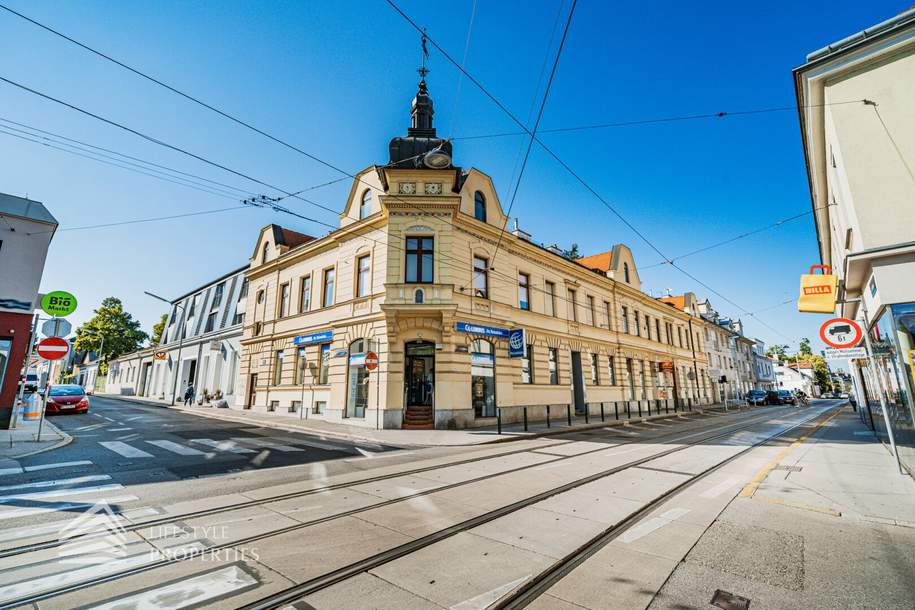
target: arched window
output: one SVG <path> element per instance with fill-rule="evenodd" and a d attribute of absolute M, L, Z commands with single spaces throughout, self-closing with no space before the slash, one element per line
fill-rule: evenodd
<path fill-rule="evenodd" d="M 624 280 L 626 283 L 630 283 L 630 275 L 628 263 L 624 262 L 623 266 L 624 276 Z"/>
<path fill-rule="evenodd" d="M 480 191 L 476 191 L 474 197 L 475 201 L 474 214 L 475 218 L 483 222 L 486 222 L 486 204 L 484 195 Z"/>
<path fill-rule="evenodd" d="M 495 351 L 491 342 L 481 339 L 474 339 L 471 345 L 471 386 L 472 402 L 476 417 L 492 417 L 496 416 L 495 383 Z"/>
<path fill-rule="evenodd" d="M 367 342 L 363 339 L 357 339 L 350 344 L 349 349 L 348 372 L 348 387 L 345 417 L 364 418 L 368 399 L 369 373 L 365 366 L 365 360 L 367 349 Z"/>
<path fill-rule="evenodd" d="M 361 202 L 359 208 L 359 220 L 363 219 L 370 215 L 371 211 L 371 193 L 369 189 L 366 189 L 363 193 Z"/>

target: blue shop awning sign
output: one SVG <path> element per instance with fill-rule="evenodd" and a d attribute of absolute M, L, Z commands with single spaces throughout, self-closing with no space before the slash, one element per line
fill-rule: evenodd
<path fill-rule="evenodd" d="M 294 339 L 294 345 L 306 345 L 318 343 L 324 343 L 332 341 L 333 337 L 333 330 L 325 330 L 304 335 L 296 336 Z"/>
<path fill-rule="evenodd" d="M 461 332 L 490 337 L 508 338 L 510 330 L 503 328 L 487 326 L 464 322 L 458 322 L 454 325 L 457 332 Z"/>

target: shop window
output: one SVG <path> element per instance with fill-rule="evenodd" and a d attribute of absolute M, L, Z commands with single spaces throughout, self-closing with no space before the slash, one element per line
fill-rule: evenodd
<path fill-rule="evenodd" d="M 548 357 L 548 361 L 550 380 L 550 384 L 555 385 L 559 385 L 558 366 L 558 352 L 557 348 L 549 348 Z"/>
<path fill-rule="evenodd" d="M 319 349 L 320 359 L 320 363 L 318 383 L 320 385 L 326 385 L 328 382 L 329 365 L 330 355 L 330 344 L 321 344 Z"/>
<path fill-rule="evenodd" d="M 300 347 L 296 349 L 296 357 L 294 381 L 295 385 L 300 385 L 304 384 L 306 367 L 307 362 L 306 359 L 306 347 Z"/>
<path fill-rule="evenodd" d="M 369 378 L 369 372 L 365 366 L 365 360 L 367 349 L 367 343 L 365 339 L 357 339 L 351 343 L 349 348 L 347 397 L 345 417 L 364 418 L 368 400 Z"/>
<path fill-rule="evenodd" d="M 599 385 L 599 363 L 598 365 L 599 358 L 598 354 L 592 352 L 591 356 L 591 381 L 592 385 Z"/>
<path fill-rule="evenodd" d="M 284 352 L 280 350 L 275 353 L 274 365 L 273 378 L 273 385 L 277 386 L 281 384 L 282 380 L 282 369 L 284 356 Z"/>
<path fill-rule="evenodd" d="M 533 368 L 533 347 L 530 343 L 525 346 L 525 352 L 521 362 L 522 368 L 522 383 L 529 384 L 534 383 Z"/>
<path fill-rule="evenodd" d="M 495 351 L 491 342 L 481 339 L 475 339 L 471 345 L 471 387 L 472 403 L 476 417 L 492 417 L 496 416 L 495 375 Z"/>
<path fill-rule="evenodd" d="M 615 360 L 613 356 L 608 356 L 608 367 L 609 379 L 610 385 L 616 385 L 617 381 L 616 382 Z"/>

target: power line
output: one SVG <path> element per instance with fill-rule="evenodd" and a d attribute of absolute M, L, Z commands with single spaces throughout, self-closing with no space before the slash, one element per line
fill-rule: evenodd
<path fill-rule="evenodd" d="M 581 184 L 590 192 L 610 211 L 615 215 L 664 260 L 671 260 L 659 248 L 602 197 L 567 164 L 528 129 L 517 117 L 462 66 L 455 61 L 432 37 L 426 34 L 429 42 L 451 63 L 459 70 L 487 97 L 526 133 L 532 136 L 532 140 L 536 142 L 574 177 Z M 742 307 L 709 286 L 679 266 L 675 263 L 670 262 L 671 266 L 742 311 L 747 312 L 746 308 Z M 386 0 L 391 7 L 398 13 L 416 30 L 422 32 L 423 30 L 391 0 Z M 781 332 L 757 317 L 753 318 L 783 337 Z"/>
<path fill-rule="evenodd" d="M 891 143 L 902 164 L 915 185 L 915 173 L 904 156 L 892 134 L 888 128 L 882 116 L 879 111 L 877 103 L 870 100 L 864 100 L 864 103 L 872 107 L 884 131 Z"/>
<path fill-rule="evenodd" d="M 518 193 L 523 176 L 543 114 L 550 91 L 564 46 L 578 0 L 573 0 L 559 45 L 551 70 L 537 116 L 526 151 L 524 155 L 517 179 L 499 235 L 494 253 L 492 257 L 491 268 L 493 268 L 510 215 Z"/>
<path fill-rule="evenodd" d="M 148 218 L 128 220 L 114 222 L 101 224 L 72 227 L 60 228 L 55 231 L 59 232 L 73 231 L 93 229 L 161 221 L 188 217 L 213 214 L 243 209 L 250 209 L 250 207 L 245 205 L 231 207 L 164 216 Z M 38 235 L 54 232 L 52 231 L 43 231 L 39 232 L 28 233 L 28 235 Z"/>
<path fill-rule="evenodd" d="M 740 111 L 723 111 L 710 113 L 694 114 L 604 123 L 580 126 L 545 129 L 540 130 L 540 134 L 572 132 L 662 123 L 722 118 L 733 116 L 743 116 L 788 111 L 797 111 L 798 109 L 813 108 L 867 102 L 863 99 L 801 106 L 782 106 Z M 455 136 L 453 140 L 472 140 L 527 135 L 524 131 L 490 133 L 465 136 Z"/>

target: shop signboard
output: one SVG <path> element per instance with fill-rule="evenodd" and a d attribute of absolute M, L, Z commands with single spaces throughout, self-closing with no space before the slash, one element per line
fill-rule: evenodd
<path fill-rule="evenodd" d="M 307 345 L 319 343 L 326 343 L 332 341 L 333 337 L 333 330 L 325 330 L 304 335 L 296 336 L 294 339 L 294 344 L 298 346 L 301 345 Z"/>
<path fill-rule="evenodd" d="M 524 328 L 517 329 L 511 329 L 509 332 L 509 357 L 514 358 L 523 358 L 525 354 L 526 338 L 526 333 Z"/>
<path fill-rule="evenodd" d="M 455 325 L 455 330 L 459 332 L 498 338 L 508 339 L 510 332 L 508 329 L 481 325 L 464 322 L 457 322 Z"/>

